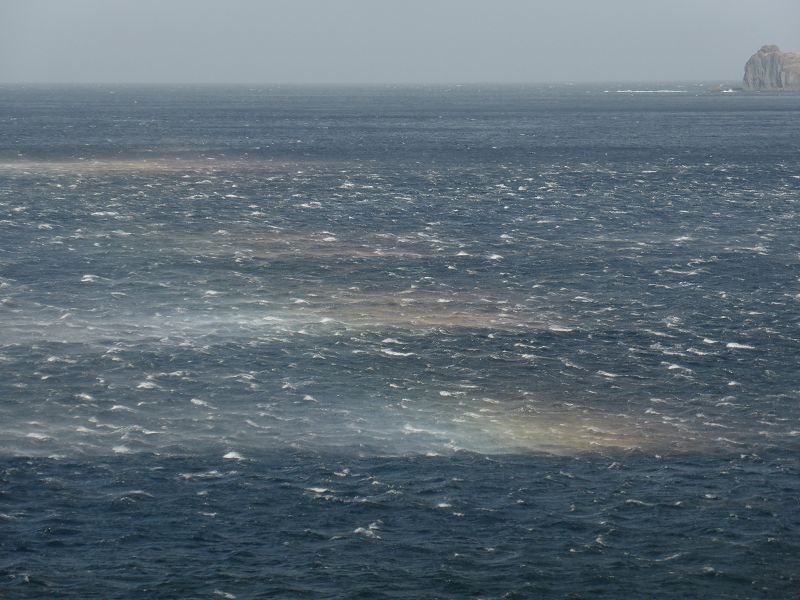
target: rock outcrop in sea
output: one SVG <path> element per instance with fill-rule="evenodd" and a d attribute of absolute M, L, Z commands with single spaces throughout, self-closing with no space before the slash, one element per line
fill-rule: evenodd
<path fill-rule="evenodd" d="M 745 66 L 745 71 L 743 81 L 743 89 L 751 91 L 756 90 L 800 90 L 800 53 L 794 53 L 782 52 L 777 45 L 764 45 L 758 52 L 751 56 Z"/>

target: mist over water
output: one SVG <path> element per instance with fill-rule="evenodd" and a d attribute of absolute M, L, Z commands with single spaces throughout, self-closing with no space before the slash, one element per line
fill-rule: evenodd
<path fill-rule="evenodd" d="M 67 588 L 71 561 L 59 550 L 45 551 L 57 574 L 37 584 L 42 563 L 17 553 L 42 541 L 24 528 L 43 507 L 75 524 L 122 501 L 152 528 L 174 528 L 210 514 L 222 516 L 230 535 L 218 542 L 232 553 L 246 543 L 252 493 L 275 497 L 275 510 L 253 518 L 274 536 L 245 559 L 241 577 L 223 578 L 228 561 L 207 559 L 207 540 L 188 545 L 192 560 L 211 561 L 203 586 L 180 575 L 160 588 L 185 594 L 330 593 L 329 586 L 358 591 L 341 577 L 367 550 L 337 547 L 342 539 L 385 543 L 374 551 L 407 557 L 407 568 L 443 596 L 568 593 L 639 591 L 640 567 L 667 593 L 674 576 L 734 597 L 767 597 L 794 584 L 797 524 L 789 507 L 797 491 L 800 283 L 798 221 L 797 97 L 708 93 L 698 85 L 674 88 L 683 93 L 609 94 L 606 86 L 544 88 L 233 88 L 4 88 L 0 151 L 0 478 L 0 524 L 10 524 L 0 582 L 20 598 Z M 557 583 L 561 557 L 591 553 L 580 572 L 613 573 L 622 564 L 634 583 L 589 578 Z M 104 596 L 127 597 L 156 584 L 157 543 L 130 584 Z M 479 553 L 433 574 L 414 564 L 417 551 L 439 559 L 466 549 Z M 397 587 L 397 572 L 371 572 L 386 597 L 418 597 L 419 588 Z M 69 534 L 104 570 L 119 568 L 85 532 Z M 176 501 L 175 524 L 160 524 L 148 497 Z M 356 524 L 330 505 L 360 505 L 371 507 Z M 270 562 L 276 566 L 267 582 L 249 580 L 243 572 Z M 566 541 L 576 504 L 575 527 L 586 528 L 586 545 Z M 440 546 L 426 547 L 413 521 L 425 522 Z M 466 572 L 496 569 L 507 576 L 464 579 Z M 446 525 L 433 515 L 443 511 L 472 525 Z M 528 546 L 522 531 L 541 528 L 538 548 Z M 744 579 L 736 579 L 747 556 L 759 556 Z M 648 543 L 653 536 L 673 550 L 659 555 Z M 42 498 L 47 481 L 59 481 L 57 494 Z M 281 559 L 269 545 L 295 543 Z M 295 592 L 282 574 L 297 568 Z M 684 540 L 669 537 L 677 522 L 687 534 Z M 555 477 L 563 486 L 530 488 Z M 90 495 L 64 509 L 67 496 Z M 310 567 L 308 552 L 328 557 Z"/>

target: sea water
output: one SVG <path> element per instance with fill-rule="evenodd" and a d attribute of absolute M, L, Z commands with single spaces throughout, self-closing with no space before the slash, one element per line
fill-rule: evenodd
<path fill-rule="evenodd" d="M 0 97 L 0 595 L 4 598 L 691 598 L 780 598 L 800 592 L 800 95 L 715 93 L 702 85 L 605 86 L 252 87 L 2 87 Z"/>

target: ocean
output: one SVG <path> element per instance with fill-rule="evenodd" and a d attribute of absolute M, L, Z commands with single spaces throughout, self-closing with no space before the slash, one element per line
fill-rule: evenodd
<path fill-rule="evenodd" d="M 0 86 L 0 597 L 12 599 L 249 598 L 765 598 L 798 598 L 800 588 L 800 94 L 713 92 L 706 84 L 608 85 L 498 86 Z"/>

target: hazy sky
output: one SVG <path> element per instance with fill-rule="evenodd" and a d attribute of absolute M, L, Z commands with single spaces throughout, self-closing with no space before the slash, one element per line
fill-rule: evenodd
<path fill-rule="evenodd" d="M 692 80 L 740 80 L 746 58 L 765 43 L 776 43 L 786 50 L 800 51 L 800 0 L 352 0 L 0 0 L 0 82 L 236 82 L 269 83 L 502 82 Z"/>

